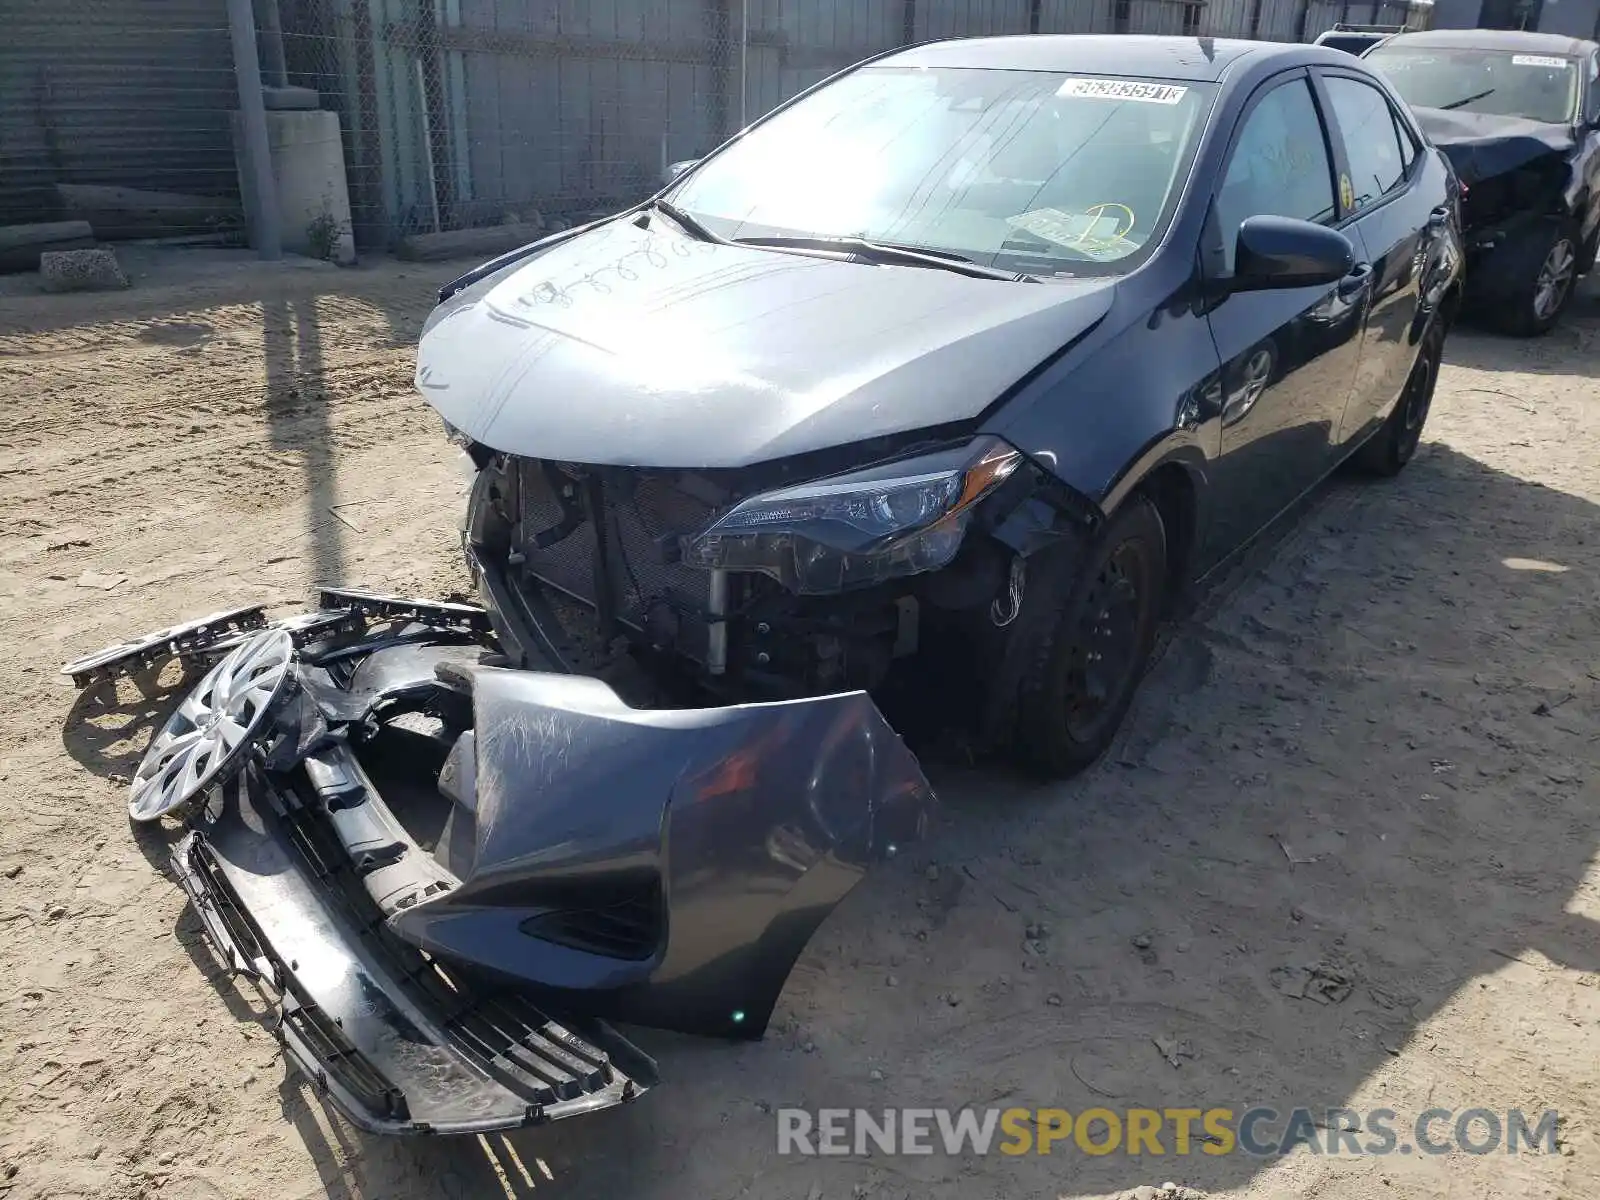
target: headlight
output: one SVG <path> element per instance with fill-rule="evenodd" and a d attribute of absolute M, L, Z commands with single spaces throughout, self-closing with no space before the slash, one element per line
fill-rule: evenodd
<path fill-rule="evenodd" d="M 765 573 L 800 594 L 821 594 L 941 568 L 956 556 L 976 502 L 1004 481 L 1022 461 L 1021 454 L 995 437 L 982 437 L 959 449 L 892 463 L 752 497 L 738 504 L 701 534 L 685 540 L 682 557 L 686 564 L 702 568 Z"/>

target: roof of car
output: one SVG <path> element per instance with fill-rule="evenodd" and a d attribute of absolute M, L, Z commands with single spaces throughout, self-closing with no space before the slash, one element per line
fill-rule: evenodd
<path fill-rule="evenodd" d="M 1595 50 L 1597 43 L 1555 34 L 1510 30 L 1461 29 L 1457 30 L 1439 30 L 1396 35 L 1385 47 L 1449 48 L 1520 51 L 1561 56 L 1579 56 Z"/>
<path fill-rule="evenodd" d="M 913 46 L 882 59 L 902 65 L 1078 72 L 1139 78 L 1162 78 L 1215 83 L 1230 66 L 1245 59 L 1279 59 L 1295 62 L 1347 62 L 1349 57 L 1336 51 L 1299 44 L 1209 38 L 1132 35 L 1018 35 L 944 40 Z"/>

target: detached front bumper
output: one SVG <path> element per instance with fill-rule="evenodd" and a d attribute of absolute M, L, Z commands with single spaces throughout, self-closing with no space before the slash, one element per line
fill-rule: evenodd
<path fill-rule="evenodd" d="M 65 673 L 91 682 L 121 673 L 148 674 L 164 652 L 203 667 L 232 645 L 206 680 L 238 674 L 274 638 L 289 666 L 226 775 L 157 813 L 130 805 L 135 820 L 188 811 L 190 828 L 172 853 L 173 868 L 222 961 L 274 995 L 285 1053 L 356 1126 L 375 1133 L 473 1133 L 550 1121 L 628 1102 L 656 1083 L 655 1063 L 607 1024 L 607 1019 L 713 1036 L 759 1037 L 793 964 L 816 928 L 868 868 L 923 832 L 932 795 L 913 757 L 863 693 L 712 709 L 634 710 L 596 679 L 503 669 L 482 609 L 349 592 L 323 592 L 320 612 L 269 625 L 258 615 L 219 614 L 67 665 Z M 174 715 L 199 713 L 194 738 L 230 721 L 224 686 L 204 681 Z M 424 834 L 415 822 L 418 802 L 439 822 Z M 406 759 L 400 750 L 420 741 L 432 758 Z"/>
<path fill-rule="evenodd" d="M 171 862 L 216 951 L 235 971 L 258 979 L 280 997 L 278 1035 L 294 1064 L 358 1127 L 377 1134 L 475 1133 L 541 1123 L 624 1103 L 643 1093 L 656 1079 L 652 1060 L 600 1022 L 560 1021 L 515 993 L 476 989 L 386 930 L 340 848 L 319 836 L 313 817 L 290 812 L 276 783 L 255 770 L 233 785 L 219 813 L 179 840 Z"/>

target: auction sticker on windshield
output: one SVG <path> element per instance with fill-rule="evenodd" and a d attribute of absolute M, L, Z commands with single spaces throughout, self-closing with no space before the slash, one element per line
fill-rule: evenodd
<path fill-rule="evenodd" d="M 1187 87 L 1121 79 L 1075 77 L 1065 81 L 1058 90 L 1057 96 L 1103 99 L 1172 105 L 1179 103 L 1187 91 Z"/>
<path fill-rule="evenodd" d="M 1514 65 L 1550 68 L 1563 68 L 1568 66 L 1568 61 L 1559 57 L 1535 55 L 1513 55 L 1513 61 Z"/>

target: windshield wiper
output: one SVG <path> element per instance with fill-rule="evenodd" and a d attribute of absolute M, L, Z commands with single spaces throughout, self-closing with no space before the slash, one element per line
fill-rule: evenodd
<path fill-rule="evenodd" d="M 1475 101 L 1483 99 L 1498 89 L 1491 87 L 1481 92 L 1456 100 L 1444 105 L 1439 106 L 1441 110 L 1453 110 Z"/>
<path fill-rule="evenodd" d="M 678 207 L 669 200 L 657 199 L 650 202 L 650 207 L 664 214 L 693 237 L 702 241 L 725 245 L 730 244 L 727 240 L 714 233 L 697 218 Z"/>
<path fill-rule="evenodd" d="M 983 265 L 957 253 L 874 241 L 856 237 L 816 237 L 774 236 L 733 239 L 735 244 L 778 249 L 815 250 L 852 254 L 878 263 L 918 266 L 940 269 L 972 277 L 1018 282 L 1040 282 L 1035 276 Z"/>

